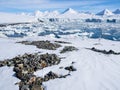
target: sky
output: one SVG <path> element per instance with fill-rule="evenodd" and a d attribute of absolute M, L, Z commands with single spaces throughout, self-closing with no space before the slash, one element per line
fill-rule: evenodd
<path fill-rule="evenodd" d="M 9 12 L 13 13 L 26 12 L 33 12 L 37 10 L 44 11 L 48 10 L 49 11 L 57 10 L 61 12 L 62 12 L 66 9 L 68 8 L 72 8 L 78 11 L 91 12 L 97 12 L 107 8 L 107 9 L 114 10 L 118 8 L 120 8 L 120 0 L 0 0 L 0 12 Z"/>

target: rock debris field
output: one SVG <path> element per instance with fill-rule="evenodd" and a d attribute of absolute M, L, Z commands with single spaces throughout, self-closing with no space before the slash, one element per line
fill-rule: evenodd
<path fill-rule="evenodd" d="M 43 76 L 45 77 L 38 77 L 33 73 L 44 68 L 49 67 L 54 65 L 58 65 L 61 62 L 62 58 L 55 54 L 48 54 L 50 53 L 40 54 L 39 52 L 37 53 L 29 54 L 25 53 L 24 55 L 20 55 L 15 57 L 11 59 L 7 59 L 3 61 L 0 61 L 0 67 L 6 66 L 11 67 L 13 67 L 13 71 L 15 72 L 15 77 L 21 80 L 20 82 L 17 82 L 14 84 L 19 86 L 19 90 L 45 90 L 45 88 L 42 83 L 45 82 L 50 81 L 48 80 L 59 78 L 59 79 L 62 78 L 66 78 L 66 77 L 71 75 L 71 72 L 76 71 L 76 69 L 75 67 L 71 65 L 72 66 L 68 66 L 64 67 L 64 71 L 65 70 L 67 70 L 69 71 L 68 74 L 62 75 L 60 75 L 56 73 L 52 72 L 52 70 L 45 75 Z M 60 45 L 60 43 L 65 44 L 67 43 L 68 44 L 67 42 L 58 41 L 54 41 L 57 43 L 52 43 L 49 41 L 31 41 L 33 42 L 25 41 L 21 41 L 23 42 L 18 42 L 26 45 L 35 45 L 37 48 L 51 50 L 55 50 L 60 47 L 62 47 L 62 45 Z M 65 46 L 60 52 L 61 54 L 64 53 L 72 51 L 78 50 L 78 49 L 72 46 Z M 63 67 L 60 67 L 60 69 L 63 68 Z M 72 64 L 74 63 L 73 61 Z"/>

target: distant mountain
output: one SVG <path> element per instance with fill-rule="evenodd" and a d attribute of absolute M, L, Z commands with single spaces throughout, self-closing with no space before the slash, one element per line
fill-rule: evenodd
<path fill-rule="evenodd" d="M 62 14 L 77 14 L 79 13 L 75 10 L 71 8 L 69 8 L 65 10 Z"/>
<path fill-rule="evenodd" d="M 60 13 L 56 10 L 54 11 L 50 11 L 52 12 L 46 11 L 44 13 L 44 17 L 52 17 L 50 18 L 57 17 Z"/>
<path fill-rule="evenodd" d="M 56 10 L 54 11 L 50 12 L 57 15 L 60 14 L 57 10 Z"/>
<path fill-rule="evenodd" d="M 33 16 L 33 13 L 29 13 L 23 12 L 22 13 L 18 13 L 18 15 L 27 16 Z"/>
<path fill-rule="evenodd" d="M 113 14 L 110 10 L 106 9 L 104 9 L 104 10 L 96 14 L 97 15 L 105 15 L 106 16 L 113 15 Z"/>
<path fill-rule="evenodd" d="M 38 10 L 36 12 L 35 10 L 34 16 L 39 17 L 43 16 L 43 12 L 42 12 Z"/>
<path fill-rule="evenodd" d="M 79 17 L 79 12 L 78 12 L 75 10 L 71 8 L 66 9 L 64 12 L 61 13 L 59 17 L 62 18 L 79 18 L 80 16 Z"/>
<path fill-rule="evenodd" d="M 117 9 L 112 13 L 116 14 L 120 14 L 120 9 Z"/>
<path fill-rule="evenodd" d="M 26 13 L 21 13 L 21 15 L 26 16 L 33 16 L 37 18 L 74 18 L 72 19 L 79 18 L 83 18 L 81 19 L 86 18 L 101 18 L 98 16 L 111 16 L 111 15 L 116 18 L 120 18 L 118 17 L 120 16 L 115 14 L 120 14 L 120 9 L 118 9 L 113 12 L 109 11 L 111 10 L 105 9 L 102 11 L 96 14 L 90 12 L 78 11 L 75 10 L 71 8 L 69 8 L 67 9 L 63 12 L 61 13 L 58 11 L 57 10 L 53 11 L 46 11 L 42 12 L 39 10 L 38 10 L 33 13 L 28 13 L 30 14 Z"/>

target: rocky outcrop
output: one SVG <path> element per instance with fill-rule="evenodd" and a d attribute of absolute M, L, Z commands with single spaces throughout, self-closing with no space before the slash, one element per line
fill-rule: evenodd
<path fill-rule="evenodd" d="M 79 50 L 75 47 L 73 46 L 65 46 L 63 49 L 63 51 L 62 49 L 60 53 L 64 53 L 76 50 Z"/>
<path fill-rule="evenodd" d="M 49 81 L 47 80 L 58 78 L 59 76 L 55 73 L 54 73 L 51 71 L 44 76 L 44 81 Z"/>
<path fill-rule="evenodd" d="M 93 51 L 105 54 L 106 54 L 110 55 L 108 54 L 120 55 L 120 52 L 116 52 L 112 50 L 107 51 L 105 50 L 101 50 L 97 49 L 94 47 L 90 48 L 87 48 Z"/>
<path fill-rule="evenodd" d="M 47 54 L 49 53 L 39 55 L 39 53 L 34 53 L 36 54 L 25 54 L 21 56 L 18 56 L 12 59 L 9 59 L 4 61 L 0 61 L 0 67 L 7 65 L 8 66 L 14 66 L 13 70 L 15 71 L 15 76 L 21 80 L 21 82 L 17 84 L 19 84 L 19 90 L 44 90 L 44 88 L 42 86 L 42 82 L 47 81 L 51 79 L 53 79 L 58 78 L 57 74 L 53 73 L 52 71 L 47 74 L 42 78 L 43 77 L 36 77 L 34 74 L 35 71 L 42 69 L 49 66 L 56 65 L 60 63 L 60 58 L 55 54 Z"/>
<path fill-rule="evenodd" d="M 67 44 L 72 44 L 70 42 L 60 41 L 55 41 L 56 43 Z"/>
<path fill-rule="evenodd" d="M 51 71 L 47 73 L 47 74 L 42 77 L 37 77 L 37 76 L 33 74 L 38 70 L 40 70 L 46 67 L 49 67 L 50 66 L 59 64 L 61 60 L 61 58 L 60 58 L 55 54 L 47 54 L 49 53 L 43 54 L 37 53 L 31 54 L 27 54 L 27 53 L 25 54 L 20 56 L 20 55 L 15 57 L 11 59 L 7 59 L 3 61 L 0 61 L 0 67 L 7 66 L 11 67 L 12 65 L 13 67 L 13 71 L 15 72 L 15 76 L 21 80 L 20 82 L 16 83 L 16 85 L 19 85 L 19 90 L 45 90 L 45 87 L 43 86 L 43 82 L 48 82 L 46 81 L 52 80 L 58 78 L 66 78 L 66 77 L 71 75 L 70 72 L 72 71 L 76 71 L 76 70 L 73 66 L 65 67 L 64 69 L 69 71 L 68 74 L 64 75 L 59 75 Z M 57 48 L 61 47 L 61 45 L 56 43 L 66 43 L 68 42 L 64 42 L 60 41 L 55 43 L 51 43 L 50 41 L 35 41 L 31 42 L 25 41 L 21 41 L 23 42 L 19 42 L 27 45 L 34 45 L 38 47 L 39 48 L 52 50 L 56 50 Z M 63 53 L 70 51 L 76 50 L 78 49 L 72 46 L 65 46 L 63 50 L 60 52 Z"/>
<path fill-rule="evenodd" d="M 60 47 L 61 47 L 61 45 L 57 43 L 50 43 L 52 42 L 45 40 L 47 41 L 30 41 L 32 42 L 28 41 L 26 41 L 18 42 L 26 45 L 34 45 L 38 48 L 42 49 L 55 50 Z"/>
<path fill-rule="evenodd" d="M 76 71 L 76 67 L 75 69 L 73 66 L 72 66 L 65 67 L 65 70 L 72 71 Z"/>

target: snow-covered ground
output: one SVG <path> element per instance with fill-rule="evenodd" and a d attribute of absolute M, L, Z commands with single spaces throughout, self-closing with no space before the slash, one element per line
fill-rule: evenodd
<path fill-rule="evenodd" d="M 43 76 L 44 75 L 50 71 L 52 71 L 58 74 L 63 74 L 63 75 L 68 73 L 69 72 L 63 69 L 59 69 L 59 67 L 65 67 L 71 65 L 72 62 L 76 62 L 72 65 L 78 70 L 76 71 L 71 73 L 71 76 L 68 76 L 67 78 L 51 80 L 47 82 L 44 83 L 44 86 L 46 86 L 47 90 L 93 90 L 119 90 L 120 88 L 119 84 L 120 82 L 120 59 L 119 61 L 120 55 L 106 55 L 96 52 L 91 51 L 85 48 L 97 47 L 95 48 L 109 50 L 111 49 L 117 52 L 119 52 L 120 50 L 120 42 L 114 41 L 105 40 L 103 39 L 99 41 L 98 39 L 91 39 L 85 38 L 84 40 L 81 38 L 75 38 L 77 37 L 71 38 L 63 38 L 59 39 L 47 37 L 25 37 L 27 38 L 11 39 L 13 40 L 5 38 L 7 39 L 0 38 L 0 48 L 1 60 L 2 60 L 14 57 L 18 55 L 22 55 L 25 53 L 32 53 L 36 52 L 47 53 L 45 52 L 51 53 L 55 53 L 61 57 L 65 57 L 65 59 L 62 59 L 61 63 L 58 65 L 53 66 L 45 68 L 45 69 L 35 72 L 35 75 L 39 76 Z M 23 45 L 18 43 L 14 43 L 17 41 L 21 41 L 24 40 L 49 40 L 52 42 L 56 40 L 60 40 L 64 41 L 71 42 L 71 44 L 61 44 L 64 46 L 74 46 L 79 49 L 78 51 L 68 52 L 64 54 L 59 54 L 60 50 L 64 47 L 58 49 L 54 51 L 50 50 L 46 50 L 38 49 L 34 46 L 27 45 Z M 15 76 L 14 78 L 14 73 L 12 70 L 12 68 L 7 67 L 3 67 L 1 68 L 0 69 L 0 75 L 1 79 L 0 86 L 1 90 L 18 90 L 18 86 L 15 86 L 14 84 L 19 81 Z M 7 88 L 6 86 L 7 84 Z"/>
<path fill-rule="evenodd" d="M 32 53 L 36 51 L 37 50 L 35 46 L 27 46 L 19 44 L 16 44 L 17 40 L 11 39 L 13 40 L 9 39 L 6 39 L 0 38 L 0 60 L 4 60 L 6 58 L 7 59 L 8 58 L 12 58 L 20 54 L 28 53 Z"/>
<path fill-rule="evenodd" d="M 3 90 L 19 90 L 19 87 L 16 85 L 14 84 L 21 81 L 15 77 L 14 76 L 15 72 L 13 72 L 13 67 L 9 67 L 5 66 L 6 67 L 1 67 L 0 70 L 0 81 L 1 79 L 0 84 L 0 89 Z"/>

